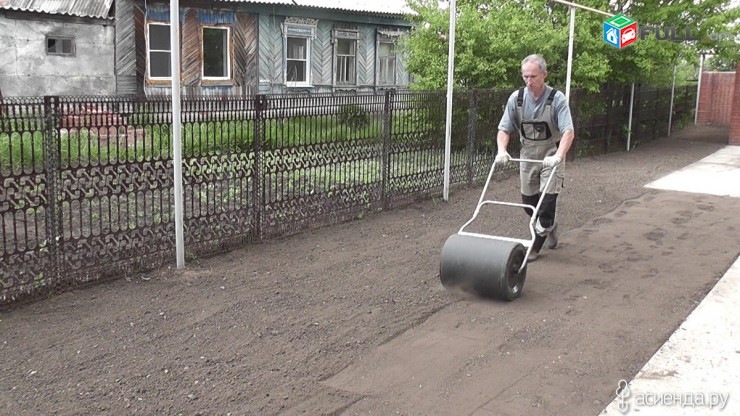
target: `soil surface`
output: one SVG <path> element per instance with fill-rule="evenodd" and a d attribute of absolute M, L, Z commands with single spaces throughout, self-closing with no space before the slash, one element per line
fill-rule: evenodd
<path fill-rule="evenodd" d="M 243 248 L 217 257 L 191 260 L 184 272 L 168 268 L 63 294 L 0 313 L 0 414 L 15 415 L 273 415 L 277 414 L 536 415 L 597 415 L 613 397 L 619 379 L 632 377 L 688 315 L 738 255 L 740 202 L 732 199 L 647 189 L 642 186 L 715 152 L 727 143 L 728 129 L 698 126 L 638 147 L 632 151 L 569 162 L 558 214 L 562 244 L 557 250 L 544 250 L 540 259 L 530 265 L 522 297 L 512 302 L 486 301 L 444 289 L 438 275 L 441 249 L 446 239 L 471 217 L 482 187 L 454 188 L 447 203 L 437 198 L 347 223 Z M 520 208 L 482 212 L 473 227 L 490 235 L 518 235 L 527 221 Z M 510 175 L 491 184 L 496 199 L 518 202 L 518 177 Z"/>

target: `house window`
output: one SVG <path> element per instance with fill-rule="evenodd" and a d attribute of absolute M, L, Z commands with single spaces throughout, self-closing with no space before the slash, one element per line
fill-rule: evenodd
<path fill-rule="evenodd" d="M 334 35 L 335 39 L 335 85 L 355 85 L 357 82 L 357 45 L 359 36 L 357 30 L 335 30 Z"/>
<path fill-rule="evenodd" d="M 46 49 L 47 55 L 71 56 L 75 56 L 75 47 L 74 38 L 70 37 L 48 36 L 46 39 Z"/>
<path fill-rule="evenodd" d="M 287 37 L 287 44 L 286 71 L 286 80 L 288 83 L 299 84 L 307 84 L 308 78 L 308 66 L 309 62 L 308 57 L 308 38 L 303 38 Z"/>
<path fill-rule="evenodd" d="M 380 41 L 378 45 L 377 53 L 378 57 L 378 71 L 377 76 L 379 85 L 394 85 L 397 83 L 396 78 L 396 54 L 395 43 L 389 42 L 384 42 Z"/>
<path fill-rule="evenodd" d="M 203 27 L 203 41 L 202 45 L 203 49 L 203 79 L 217 79 L 219 80 L 230 79 L 230 29 L 221 27 Z"/>
<path fill-rule="evenodd" d="M 171 57 L 170 32 L 170 28 L 169 24 L 155 23 L 149 23 L 147 26 L 148 30 L 147 36 L 148 62 L 148 68 L 149 78 L 154 80 L 161 79 L 170 79 L 172 74 L 170 65 Z"/>
<path fill-rule="evenodd" d="M 285 82 L 288 87 L 302 87 L 311 86 L 311 55 L 312 41 L 315 37 L 318 20 L 314 19 L 289 17 L 285 19 L 283 26 L 284 42 L 284 76 Z"/>

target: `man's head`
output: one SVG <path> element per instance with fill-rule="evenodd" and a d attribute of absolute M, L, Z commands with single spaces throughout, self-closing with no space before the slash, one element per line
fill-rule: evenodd
<path fill-rule="evenodd" d="M 522 76 L 529 91 L 533 96 L 538 97 L 541 95 L 544 90 L 544 83 L 547 76 L 547 64 L 545 60 L 541 55 L 534 54 L 526 57 L 521 63 Z"/>

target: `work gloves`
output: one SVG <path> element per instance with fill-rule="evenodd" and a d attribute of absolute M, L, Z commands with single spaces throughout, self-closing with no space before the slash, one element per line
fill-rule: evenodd
<path fill-rule="evenodd" d="M 555 155 L 550 155 L 552 156 L 548 156 L 543 159 L 543 167 L 546 168 L 550 168 L 555 166 L 559 164 L 562 160 L 559 156 Z"/>
<path fill-rule="evenodd" d="M 507 151 L 503 150 L 503 151 L 498 152 L 495 158 L 495 163 L 498 164 L 505 164 L 509 162 L 511 157 Z"/>

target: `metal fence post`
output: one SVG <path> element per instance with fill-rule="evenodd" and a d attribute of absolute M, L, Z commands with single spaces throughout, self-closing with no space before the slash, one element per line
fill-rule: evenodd
<path fill-rule="evenodd" d="M 61 172 L 59 128 L 60 124 L 59 96 L 44 96 L 44 168 L 46 180 L 45 235 L 49 258 L 48 268 L 45 268 L 47 274 L 46 279 L 50 290 L 54 290 L 56 286 L 60 284 L 61 270 L 63 263 L 61 246 L 62 240 L 62 223 L 59 194 L 61 178 Z"/>
<path fill-rule="evenodd" d="M 654 141 L 657 137 L 658 114 L 659 103 L 660 99 L 660 89 L 656 88 L 655 93 L 653 116 L 652 139 Z"/>
<path fill-rule="evenodd" d="M 469 116 L 467 128 L 467 141 L 466 145 L 467 165 L 467 184 L 470 185 L 473 183 L 474 171 L 474 153 L 475 149 L 474 145 L 476 136 L 477 108 L 478 100 L 478 89 L 473 89 L 470 96 L 469 107 Z"/>
<path fill-rule="evenodd" d="M 613 104 L 614 92 L 611 84 L 607 84 L 606 89 L 606 97 L 607 99 L 605 119 L 605 153 L 609 154 L 609 151 L 612 133 L 612 128 L 611 124 L 613 109 Z"/>
<path fill-rule="evenodd" d="M 261 154 L 264 129 L 263 126 L 263 112 L 267 106 L 267 99 L 266 95 L 261 94 L 254 97 L 254 103 L 255 115 L 253 131 L 252 148 L 254 161 L 252 169 L 252 196 L 254 227 L 254 238 L 258 241 L 262 241 L 264 237 L 262 227 L 263 220 L 262 213 L 265 208 L 265 204 L 263 188 L 262 168 L 261 167 L 262 159 Z"/>
<path fill-rule="evenodd" d="M 390 182 L 390 146 L 392 122 L 392 115 L 393 107 L 392 102 L 395 92 L 393 91 L 386 91 L 385 94 L 383 116 L 382 151 L 381 160 L 381 205 L 383 209 L 387 209 L 390 205 L 390 198 L 388 195 L 387 187 Z"/>

